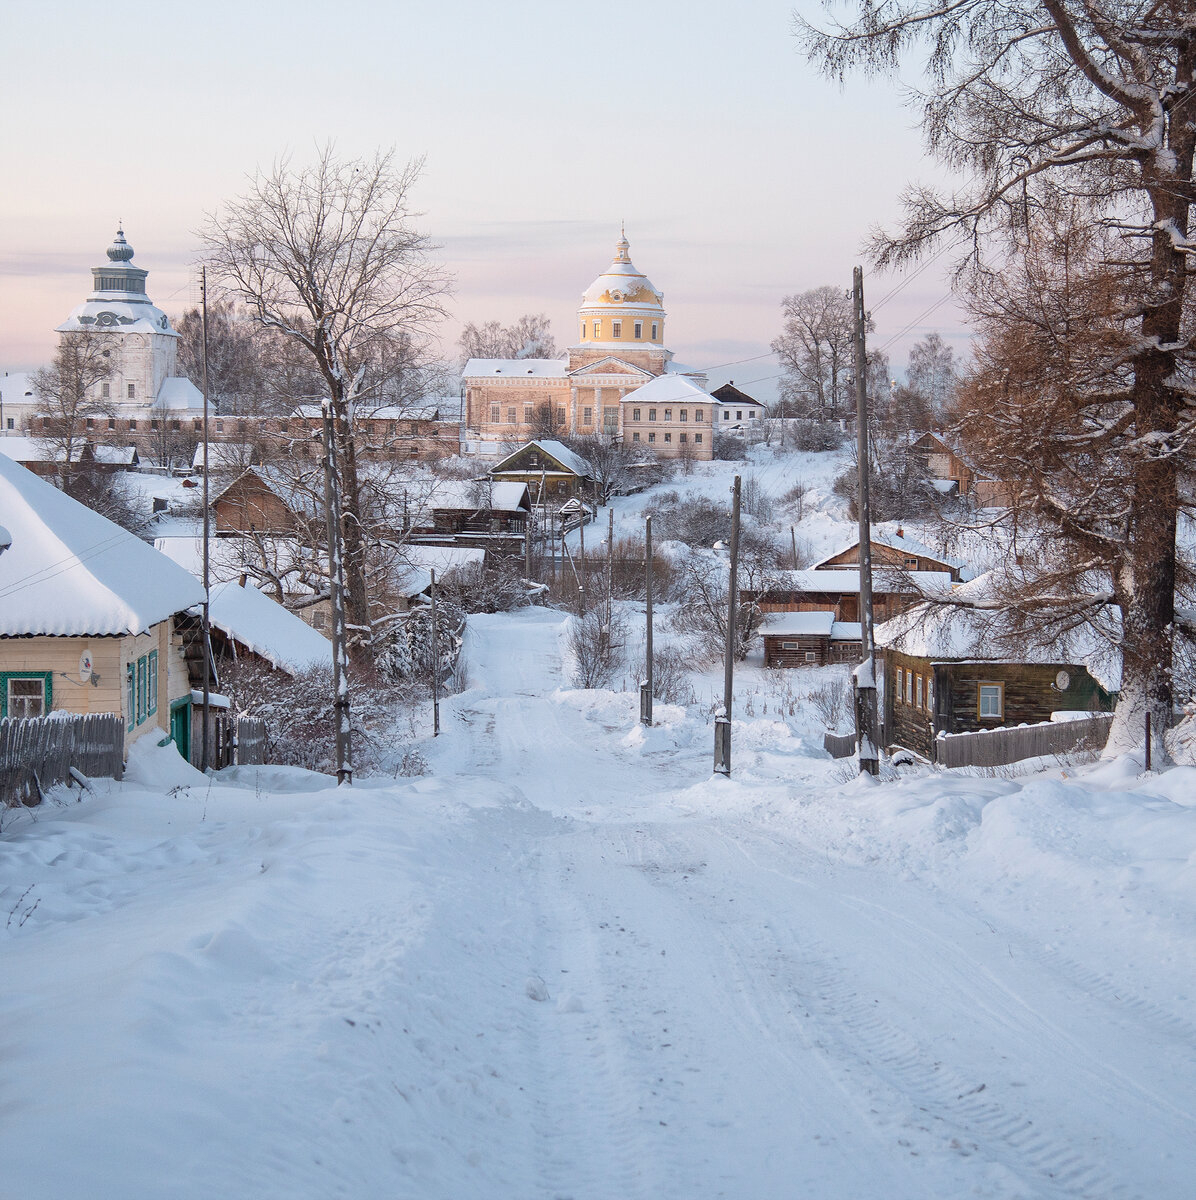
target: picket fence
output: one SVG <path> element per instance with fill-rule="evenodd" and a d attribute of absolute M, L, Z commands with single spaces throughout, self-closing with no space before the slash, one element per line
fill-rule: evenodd
<path fill-rule="evenodd" d="M 47 789 L 70 780 L 72 769 L 85 776 L 107 776 L 120 780 L 123 770 L 123 724 L 119 715 L 93 714 L 64 717 L 11 718 L 0 719 L 0 805 L 38 804 Z"/>
<path fill-rule="evenodd" d="M 1112 713 L 1069 721 L 1044 723 L 940 737 L 934 741 L 935 763 L 945 767 L 971 766 L 996 767 L 1035 757 L 1059 755 L 1079 750 L 1100 748 L 1107 740 L 1113 719 Z"/>

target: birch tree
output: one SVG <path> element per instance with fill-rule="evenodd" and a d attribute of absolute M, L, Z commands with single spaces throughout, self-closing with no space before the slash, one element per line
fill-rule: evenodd
<path fill-rule="evenodd" d="M 849 397 L 849 375 L 853 351 L 853 316 L 851 302 L 842 288 L 824 286 L 786 297 L 782 301 L 783 333 L 770 344 L 784 370 L 781 387 L 784 399 L 797 410 L 789 415 L 815 416 L 819 419 L 833 418 L 853 410 Z"/>
<path fill-rule="evenodd" d="M 366 392 L 369 365 L 379 361 L 388 342 L 423 336 L 441 317 L 449 282 L 432 256 L 433 245 L 416 227 L 410 196 L 422 169 L 422 159 L 399 166 L 392 150 L 361 160 L 339 159 L 331 145 L 323 148 L 312 166 L 296 167 L 286 158 L 252 179 L 246 193 L 209 216 L 201 235 L 209 265 L 229 298 L 239 303 L 263 328 L 300 347 L 311 359 L 332 406 L 340 500 L 350 657 L 359 667 L 370 664 L 375 640 L 367 578 L 368 533 L 365 522 L 355 417 Z"/>
<path fill-rule="evenodd" d="M 900 230 L 874 234 L 871 252 L 878 267 L 916 260 L 945 239 L 961 240 L 960 270 L 993 279 L 1024 255 L 1028 219 L 1037 207 L 1058 211 L 1077 201 L 1089 220 L 1115 236 L 1128 288 L 1123 298 L 1126 343 L 1120 358 L 1100 377 L 1082 383 L 1106 402 L 1087 411 L 1085 425 L 1118 432 L 1125 480 L 1115 516 L 1125 537 L 1110 588 L 1118 608 L 1123 680 L 1109 750 L 1141 744 L 1145 717 L 1151 716 L 1156 755 L 1164 759 L 1162 736 L 1172 711 L 1177 569 L 1176 539 L 1181 465 L 1191 451 L 1193 387 L 1183 362 L 1190 349 L 1191 328 L 1185 317 L 1189 257 L 1196 248 L 1189 238 L 1196 131 L 1192 83 L 1196 62 L 1196 6 L 1189 0 L 891 0 L 857 3 L 854 19 L 819 26 L 799 15 L 795 32 L 808 53 L 830 76 L 841 79 L 853 70 L 891 74 L 910 52 L 926 53 L 926 84 L 913 98 L 921 104 L 927 149 L 967 180 L 952 192 L 911 184 L 904 193 L 905 219 Z M 1088 535 L 1069 526 L 1066 494 L 1060 493 L 1042 509 L 1054 511 L 1056 535 L 1083 541 Z M 1043 447 L 1068 431 L 1042 426 Z"/>

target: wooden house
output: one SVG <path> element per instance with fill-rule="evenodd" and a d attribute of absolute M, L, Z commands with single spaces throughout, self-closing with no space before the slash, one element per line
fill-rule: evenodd
<path fill-rule="evenodd" d="M 942 491 L 971 497 L 980 508 L 1002 506 L 1009 503 L 1010 493 L 1008 485 L 977 468 L 968 458 L 955 439 L 944 433 L 928 432 L 921 435 L 913 444 L 912 449 L 923 457 L 928 479 Z"/>
<path fill-rule="evenodd" d="M 837 622 L 860 622 L 859 568 L 841 567 L 834 569 L 817 569 L 773 572 L 759 587 L 741 589 L 743 602 L 754 603 L 764 613 L 807 612 L 831 612 Z M 920 572 L 880 568 L 873 571 L 873 599 L 874 621 L 882 622 L 904 611 L 927 595 L 948 594 L 951 588 L 951 574 L 945 571 Z"/>
<path fill-rule="evenodd" d="M 761 629 L 765 667 L 823 666 L 836 663 L 856 663 L 860 660 L 862 639 L 860 623 L 835 621 L 834 612 L 824 611 L 771 613 L 764 618 Z"/>
<path fill-rule="evenodd" d="M 34 717 L 56 712 L 120 714 L 125 728 L 124 749 L 143 736 L 161 738 L 190 728 L 191 681 L 184 656 L 182 627 L 190 620 L 188 610 L 204 601 L 202 588 L 191 575 L 132 535 L 7 458 L 0 455 L 0 509 L 12 543 L 0 558 L 0 717 Z"/>
<path fill-rule="evenodd" d="M 930 759 L 936 736 L 1048 721 L 1054 711 L 1110 711 L 1112 697 L 1084 664 L 1057 648 L 1039 649 L 1022 644 L 1016 652 L 1001 651 L 1003 615 L 991 609 L 921 606 L 876 627 L 876 643 L 883 657 L 883 724 L 886 744 L 904 747 Z"/>
<path fill-rule="evenodd" d="M 530 514 L 531 502 L 527 483 L 514 481 L 446 481 L 437 485 L 425 504 L 431 514 L 433 532 L 451 534 L 513 534 L 522 536 Z"/>
<path fill-rule="evenodd" d="M 529 442 L 498 462 L 488 473 L 495 482 L 516 482 L 526 484 L 532 504 L 539 505 L 592 494 L 594 489 L 593 467 L 587 461 L 556 440 L 547 439 Z"/>
<path fill-rule="evenodd" d="M 922 573 L 947 572 L 955 583 L 974 578 L 974 573 L 963 561 L 936 551 L 907 536 L 902 528 L 898 528 L 890 534 L 873 528 L 871 535 L 871 551 L 873 567 L 887 567 L 902 571 Z M 859 567 L 860 543 L 857 538 L 812 565 L 812 570 L 833 570 L 845 567 Z"/>
<path fill-rule="evenodd" d="M 317 507 L 322 497 L 322 481 L 317 463 L 306 478 L 296 473 L 263 466 L 249 467 L 216 493 L 211 500 L 214 527 L 218 536 L 252 533 L 274 536 L 292 535 L 319 516 Z"/>

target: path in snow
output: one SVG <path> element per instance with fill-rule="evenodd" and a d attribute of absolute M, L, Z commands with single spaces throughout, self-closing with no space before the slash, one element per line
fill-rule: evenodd
<path fill-rule="evenodd" d="M 46 818 L 5 842 L 0 882 L 19 891 L 29 879 L 41 904 L 5 944 L 0 1019 L 0 1198 L 337 1197 L 436 1200 L 771 1200 L 1188 1197 L 1195 1172 L 1196 1025 L 917 882 L 819 854 L 736 807 L 723 814 L 667 790 L 708 776 L 708 746 L 667 757 L 633 753 L 620 737 L 559 701 L 561 614 L 532 610 L 469 621 L 470 691 L 446 701 L 430 778 L 338 792 L 270 792 L 288 777 L 267 771 L 260 790 L 188 786 L 138 806 L 121 790 Z"/>

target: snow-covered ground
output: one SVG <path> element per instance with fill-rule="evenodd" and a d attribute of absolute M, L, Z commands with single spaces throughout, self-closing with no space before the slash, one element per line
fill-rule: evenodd
<path fill-rule="evenodd" d="M 1144 777 L 1120 762 L 1014 778 L 919 772 L 890 783 L 861 782 L 822 755 L 814 726 L 761 683 L 735 725 L 734 778 L 710 778 L 712 734 L 700 707 L 657 706 L 658 727 L 639 727 L 632 693 L 570 691 L 561 675 L 562 614 L 535 609 L 469 619 L 469 690 L 443 703 L 443 736 L 424 745 L 432 772 L 421 779 L 368 780 L 337 792 L 323 778 L 281 768 L 235 769 L 207 781 L 163 749 L 140 753 L 123 785 L 96 783 L 96 795 L 6 817 L 0 837 L 0 1195 L 24 1200 L 170 1198 L 505 1200 L 1050 1198 L 1189 1198 L 1196 1175 L 1196 770 Z"/>

